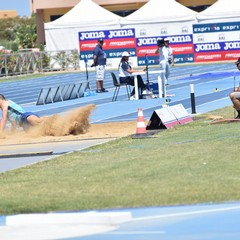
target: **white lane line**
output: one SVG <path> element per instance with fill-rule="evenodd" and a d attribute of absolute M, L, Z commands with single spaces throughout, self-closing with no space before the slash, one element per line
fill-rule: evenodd
<path fill-rule="evenodd" d="M 121 232 L 117 231 L 119 232 L 109 232 L 105 234 L 110 235 L 157 235 L 162 234 L 160 235 L 167 233 L 163 231 L 131 231 L 123 232 L 119 231 Z"/>
<path fill-rule="evenodd" d="M 236 210 L 240 209 L 240 206 L 233 206 L 235 207 L 218 208 L 205 210 L 201 210 L 188 212 L 184 212 L 168 214 L 145 217 L 137 218 L 132 219 L 132 221 L 138 221 L 151 220 L 164 218 L 177 217 L 187 216 L 194 215 L 199 215 L 203 214 L 212 213 L 222 212 Z"/>

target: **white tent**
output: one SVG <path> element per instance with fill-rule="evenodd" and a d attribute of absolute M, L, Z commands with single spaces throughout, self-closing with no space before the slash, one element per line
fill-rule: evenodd
<path fill-rule="evenodd" d="M 209 7 L 205 10 L 197 14 L 197 18 L 200 24 L 201 23 L 222 22 L 227 22 L 240 21 L 240 1 L 238 0 L 218 0 L 218 1 Z"/>
<path fill-rule="evenodd" d="M 196 19 L 196 12 L 182 5 L 174 0 L 149 0 L 145 5 L 133 13 L 121 20 L 121 24 L 142 24 L 153 23 L 172 22 L 193 21 L 197 20 Z"/>
<path fill-rule="evenodd" d="M 113 29 L 120 28 L 120 21 L 121 17 L 103 8 L 91 0 L 81 0 L 76 6 L 60 18 L 52 22 L 45 23 L 44 27 L 45 29 L 46 45 L 46 50 L 49 51 L 63 50 L 72 49 L 78 49 L 79 45 L 78 32 L 83 31 L 88 31 L 100 29 L 100 30 L 109 29 Z"/>
<path fill-rule="evenodd" d="M 182 5 L 174 0 L 150 0 L 146 4 L 136 11 L 128 16 L 120 20 L 121 25 L 125 28 L 130 27 L 135 27 L 136 37 L 141 37 L 174 35 L 191 34 L 192 32 L 192 24 L 196 24 L 196 12 Z"/>

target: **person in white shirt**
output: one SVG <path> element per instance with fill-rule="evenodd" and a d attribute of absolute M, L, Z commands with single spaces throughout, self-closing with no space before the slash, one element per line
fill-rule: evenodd
<path fill-rule="evenodd" d="M 164 40 L 164 44 L 168 51 L 168 61 L 171 66 L 174 66 L 174 60 L 173 51 L 170 45 L 169 46 L 170 39 L 169 38 L 165 38 Z"/>
<path fill-rule="evenodd" d="M 160 70 L 163 70 L 165 73 L 165 85 L 169 85 L 168 82 L 168 80 L 170 73 L 169 56 L 171 55 L 169 47 L 166 46 L 165 43 L 166 42 L 168 41 L 169 43 L 169 39 L 165 39 L 159 38 L 157 42 L 158 47 L 156 51 L 154 52 L 157 54 L 159 54 L 159 58 Z"/>
<path fill-rule="evenodd" d="M 119 72 L 119 77 L 120 83 L 126 83 L 132 86 L 134 86 L 134 76 L 132 76 L 132 73 L 135 72 L 131 65 L 129 63 L 129 59 L 130 55 L 126 50 L 122 55 L 121 61 L 120 61 L 118 70 Z M 141 76 L 142 75 L 137 75 L 138 85 L 138 86 L 140 89 L 140 99 L 142 94 L 145 94 L 145 92 L 147 88 Z M 131 95 L 130 100 L 135 100 L 135 88 L 133 88 Z"/>

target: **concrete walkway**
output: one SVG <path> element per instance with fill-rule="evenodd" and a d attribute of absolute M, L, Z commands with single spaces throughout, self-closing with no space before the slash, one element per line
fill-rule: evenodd
<path fill-rule="evenodd" d="M 83 139 L 68 141 L 50 142 L 46 142 L 27 144 L 20 144 L 6 145 L 0 146 L 0 173 L 15 169 L 39 162 L 51 159 L 60 155 L 73 152 L 82 150 L 86 148 L 107 142 L 115 138 L 96 138 L 94 139 Z"/>
<path fill-rule="evenodd" d="M 119 224 L 125 223 L 130 221 L 132 217 L 130 212 L 100 212 L 90 211 L 92 212 L 78 213 L 59 213 L 37 214 L 22 214 L 18 215 L 8 216 L 2 219 L 3 225 L 0 224 L 0 232 L 1 240 L 34 240 L 65 239 L 75 237 L 87 236 L 88 235 L 104 233 L 104 232 L 116 230 Z"/>

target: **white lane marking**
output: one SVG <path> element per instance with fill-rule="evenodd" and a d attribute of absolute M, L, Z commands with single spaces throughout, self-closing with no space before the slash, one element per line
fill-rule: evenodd
<path fill-rule="evenodd" d="M 235 207 L 218 208 L 205 210 L 201 210 L 188 212 L 184 212 L 168 214 L 145 217 L 137 218 L 132 219 L 132 221 L 138 221 L 151 220 L 164 218 L 177 217 L 187 216 L 194 215 L 210 213 L 222 212 L 226 211 L 230 211 L 240 209 L 240 206 L 233 206 Z"/>
<path fill-rule="evenodd" d="M 143 234 L 150 235 L 155 235 L 164 234 L 167 232 L 161 231 L 135 231 L 123 232 L 119 231 L 121 232 L 109 232 L 105 234 L 112 235 L 145 235 Z"/>

